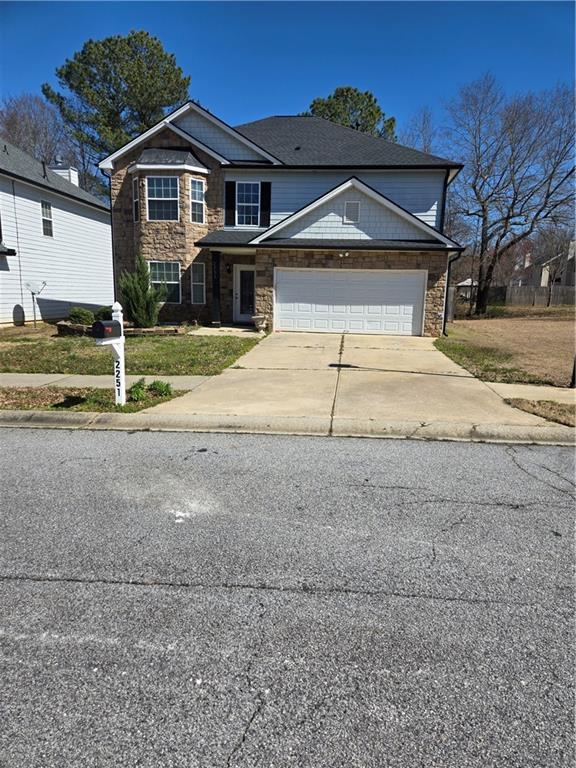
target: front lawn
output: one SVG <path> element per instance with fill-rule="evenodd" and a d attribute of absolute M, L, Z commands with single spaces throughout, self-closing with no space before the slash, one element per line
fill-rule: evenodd
<path fill-rule="evenodd" d="M 76 388 L 42 387 L 8 387 L 0 389 L 0 410 L 38 410 L 61 411 L 118 412 L 136 412 L 154 406 L 185 393 L 176 391 L 164 396 L 156 394 L 148 388 L 137 401 L 131 401 L 129 392 L 127 404 L 123 406 L 116 406 L 114 400 L 114 392 L 110 389 Z"/>
<path fill-rule="evenodd" d="M 479 378 L 488 381 L 511 383 L 525 383 L 568 387 L 571 377 L 575 351 L 575 334 L 574 311 L 554 311 L 549 314 L 543 314 L 543 310 L 520 313 L 518 308 L 513 308 L 517 311 L 509 316 L 480 319 L 458 320 L 448 325 L 448 336 L 437 339 L 435 344 L 438 349 Z"/>
<path fill-rule="evenodd" d="M 126 338 L 126 373 L 140 375 L 215 375 L 220 373 L 253 347 L 258 340 L 226 336 L 160 336 Z M 112 369 L 112 352 L 104 347 L 97 347 L 93 339 L 70 337 L 6 337 L 0 333 L 0 372 L 78 374 L 110 374 Z"/>

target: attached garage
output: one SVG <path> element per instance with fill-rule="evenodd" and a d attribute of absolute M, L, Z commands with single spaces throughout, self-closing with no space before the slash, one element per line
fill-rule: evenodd
<path fill-rule="evenodd" d="M 345 332 L 364 334 L 423 335 L 424 308 L 427 279 L 427 270 L 348 270 L 275 268 L 275 282 L 274 329 L 282 331 Z"/>

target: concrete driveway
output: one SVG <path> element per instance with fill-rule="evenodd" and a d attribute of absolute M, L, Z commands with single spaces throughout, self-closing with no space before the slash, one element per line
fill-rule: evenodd
<path fill-rule="evenodd" d="M 148 410 L 155 413 L 282 419 L 293 419 L 295 424 L 329 425 L 332 433 L 346 432 L 346 424 L 394 422 L 439 422 L 533 426 L 545 424 L 543 419 L 509 407 L 498 394 L 436 349 L 431 338 L 340 334 L 277 333 L 269 336 L 239 360 L 235 366 L 208 380 L 186 395 Z"/>

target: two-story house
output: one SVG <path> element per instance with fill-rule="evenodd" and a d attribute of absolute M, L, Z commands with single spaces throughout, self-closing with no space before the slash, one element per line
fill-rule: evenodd
<path fill-rule="evenodd" d="M 265 315 L 269 330 L 424 335 L 439 335 L 442 330 L 448 260 L 462 248 L 442 232 L 447 188 L 462 165 L 310 116 L 271 117 L 233 128 L 191 101 L 99 163 L 102 170 L 110 176 L 116 274 L 132 269 L 138 251 L 149 261 L 152 283 L 165 283 L 169 293 L 161 317 L 166 320 L 198 320 L 215 323 L 249 323 L 255 314 Z"/>

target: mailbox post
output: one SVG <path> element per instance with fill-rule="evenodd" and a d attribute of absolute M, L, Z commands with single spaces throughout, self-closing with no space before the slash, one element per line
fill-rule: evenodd
<path fill-rule="evenodd" d="M 114 354 L 114 379 L 115 401 L 115 405 L 125 405 L 126 401 L 125 368 L 125 356 L 124 351 L 125 343 L 125 339 L 123 331 L 123 317 L 122 306 L 116 301 L 112 307 L 112 321 L 99 321 L 94 323 L 92 327 L 93 334 L 96 340 L 96 344 L 100 346 L 111 346 Z"/>

